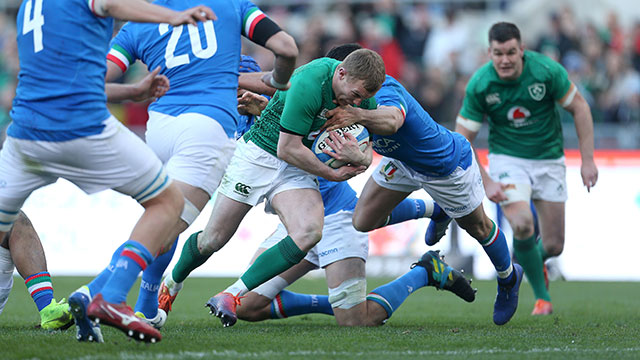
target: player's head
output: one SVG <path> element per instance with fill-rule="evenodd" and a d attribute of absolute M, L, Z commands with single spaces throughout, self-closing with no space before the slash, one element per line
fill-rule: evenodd
<path fill-rule="evenodd" d="M 337 68 L 334 74 L 332 85 L 338 105 L 359 105 L 362 100 L 372 97 L 380 88 L 385 79 L 385 69 L 383 60 L 377 52 L 367 49 L 359 49 L 349 54 Z"/>
<path fill-rule="evenodd" d="M 520 32 L 516 25 L 506 22 L 498 22 L 491 27 L 489 31 L 489 56 L 492 62 L 493 66 L 499 77 L 503 80 L 516 80 L 522 72 L 523 66 L 523 57 L 524 49 L 521 42 Z"/>
<path fill-rule="evenodd" d="M 327 52 L 325 56 L 326 57 L 332 58 L 336 60 L 343 61 L 348 55 L 357 50 L 362 49 L 362 46 L 356 43 L 350 43 L 346 44 L 340 45 L 334 47 Z"/>
<path fill-rule="evenodd" d="M 257 72 L 261 72 L 261 69 L 258 63 L 251 56 L 245 55 L 241 55 L 241 60 L 239 66 L 239 72 L 244 73 Z"/>

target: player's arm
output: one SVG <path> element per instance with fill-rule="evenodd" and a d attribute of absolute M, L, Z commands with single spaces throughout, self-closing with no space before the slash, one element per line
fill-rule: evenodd
<path fill-rule="evenodd" d="M 314 175 L 319 176 L 331 181 L 343 181 L 348 179 L 365 171 L 367 166 L 344 166 L 337 169 L 333 169 L 326 165 L 317 158 L 313 152 L 302 143 L 302 135 L 295 134 L 290 132 L 281 131 L 280 134 L 277 149 L 277 157 L 288 163 Z"/>
<path fill-rule="evenodd" d="M 569 91 L 560 102 L 573 116 L 577 134 L 579 141 L 579 147 L 582 161 L 581 168 L 581 174 L 583 182 L 588 191 L 596 184 L 598 177 L 598 170 L 594 160 L 594 138 L 593 121 L 590 108 L 587 102 L 577 89 L 573 83 Z"/>
<path fill-rule="evenodd" d="M 251 41 L 271 51 L 275 57 L 273 70 L 263 75 L 262 80 L 266 85 L 279 90 L 285 90 L 289 88 L 289 80 L 294 70 L 296 59 L 298 55 L 298 49 L 293 38 L 285 32 L 273 21 L 262 12 L 259 8 L 249 1 L 243 3 L 244 7 L 242 11 L 243 19 L 242 34 Z M 267 93 L 254 88 L 246 88 L 252 91 L 267 94 Z"/>
<path fill-rule="evenodd" d="M 150 99 L 154 99 L 162 96 L 169 90 L 169 79 L 165 76 L 159 74 L 160 68 L 159 66 L 155 70 L 149 73 L 136 83 L 129 84 L 105 83 L 105 94 L 106 92 L 108 102 L 118 102 L 126 100 L 139 101 L 144 101 Z"/>
<path fill-rule="evenodd" d="M 325 125 L 326 129 L 331 130 L 348 126 L 357 122 L 366 127 L 371 133 L 379 135 L 391 135 L 397 132 L 400 127 L 404 124 L 405 115 L 397 106 L 380 106 L 376 109 L 370 110 L 349 106 L 340 106 L 327 112 L 327 122 Z"/>
<path fill-rule="evenodd" d="M 202 5 L 198 6 L 179 12 L 177 12 L 165 7 L 151 4 L 143 0 L 87 0 L 92 11 L 97 15 L 105 17 L 112 17 L 123 20 L 138 22 L 143 22 L 166 23 L 173 25 L 190 24 L 195 24 L 198 22 L 210 20 L 217 20 L 216 16 L 210 8 Z"/>
<path fill-rule="evenodd" d="M 251 73 L 240 73 L 238 81 L 238 88 L 246 90 L 259 94 L 263 94 L 269 96 L 273 96 L 277 89 L 271 86 L 266 84 L 262 79 L 268 72 L 255 72 Z"/>

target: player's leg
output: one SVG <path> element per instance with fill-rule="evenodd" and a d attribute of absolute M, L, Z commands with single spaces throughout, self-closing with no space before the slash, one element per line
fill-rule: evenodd
<path fill-rule="evenodd" d="M 514 254 L 525 273 L 533 290 L 536 300 L 542 300 L 550 304 L 551 299 L 546 284 L 543 269 L 543 260 L 537 247 L 537 243 L 534 220 L 531 210 L 530 202 L 523 197 L 522 201 L 507 202 L 501 206 L 506 217 L 513 230 L 513 244 Z"/>
<path fill-rule="evenodd" d="M 410 295 L 418 289 L 427 286 L 432 286 L 444 290 L 450 291 L 466 301 L 472 303 L 475 299 L 475 290 L 471 288 L 470 283 L 461 272 L 449 266 L 436 251 L 429 251 L 423 255 L 419 261 L 413 264 L 408 272 L 391 282 L 372 290 L 367 296 L 367 321 L 366 325 L 375 326 L 384 324 L 406 299 Z"/>
<path fill-rule="evenodd" d="M 311 248 L 320 240 L 324 221 L 322 200 L 314 177 L 294 167 L 289 167 L 285 170 L 280 184 L 275 186 L 273 198 L 268 202 L 267 207 L 272 207 L 278 215 L 288 231 L 288 235 L 259 256 L 237 281 L 222 292 L 211 298 L 207 303 L 214 315 L 220 318 L 224 326 L 232 326 L 236 322 L 235 308 L 239 298 L 256 287 L 300 262 Z"/>
<path fill-rule="evenodd" d="M 534 200 L 538 216 L 541 237 L 533 249 L 538 253 L 543 264 L 549 257 L 561 255 L 564 247 L 565 221 L 565 202 L 555 202 L 540 200 Z M 537 300 L 532 315 L 547 315 L 553 313 L 553 308 L 550 299 L 541 298 L 542 300 Z M 548 283 L 547 276 L 543 271 L 541 283 L 545 285 L 544 289 L 548 292 Z"/>
<path fill-rule="evenodd" d="M 48 330 L 63 329 L 70 327 L 73 323 L 66 301 L 56 302 L 54 298 L 54 291 L 50 275 L 47 269 L 46 258 L 40 239 L 31 222 L 21 211 L 20 214 L 7 238 L 7 245 L 16 268 L 21 276 L 25 279 L 25 284 L 40 313 L 41 321 L 41 327 Z"/>
<path fill-rule="evenodd" d="M 9 289 L 12 282 L 13 270 L 13 263 L 24 280 L 41 315 L 41 327 L 49 329 L 66 326 L 68 319 L 65 309 L 66 305 L 56 303 L 53 298 L 53 289 L 49 273 L 47 272 L 45 255 L 39 238 L 28 218 L 20 210 L 24 202 L 32 191 L 46 185 L 56 181 L 57 177 L 48 173 L 48 165 L 46 161 L 30 160 L 39 158 L 43 153 L 48 154 L 53 150 L 49 148 L 43 149 L 42 142 L 25 140 L 8 137 L 0 151 L 0 173 L 3 177 L 4 185 L 0 187 L 0 240 L 7 251 L 3 251 L 3 274 L 10 277 L 2 286 Z M 34 163 L 38 163 L 38 172 L 30 171 Z"/>
<path fill-rule="evenodd" d="M 494 306 L 494 323 L 501 325 L 509 321 L 517 309 L 519 285 L 523 276 L 521 266 L 512 264 L 511 258 L 504 234 L 499 228 L 486 214 L 482 205 L 485 194 L 478 165 L 474 155 L 470 153 L 471 161 L 466 168 L 460 166 L 449 175 L 441 178 L 426 178 L 423 184 L 424 188 L 457 223 L 462 228 L 482 245 L 483 249 L 492 262 L 497 272 L 498 292 Z M 422 177 L 418 173 L 417 177 Z"/>
<path fill-rule="evenodd" d="M 181 220 L 174 230 L 176 239 L 170 251 L 159 256 L 143 273 L 139 296 L 134 310 L 141 313 L 158 328 L 171 305 L 170 289 L 165 286 L 158 296 L 158 291 L 163 273 L 170 262 L 177 245 L 178 235 L 188 228 L 198 216 L 217 188 L 235 148 L 235 140 L 228 138 L 224 129 L 218 121 L 205 115 L 194 113 L 181 114 L 177 117 L 150 111 L 150 118 L 147 124 L 146 141 L 165 165 L 167 172 L 183 194 L 185 204 L 180 217 Z M 163 312 L 158 313 L 159 297 L 163 299 L 162 308 Z"/>
<path fill-rule="evenodd" d="M 367 232 L 381 227 L 385 225 L 394 208 L 406 198 L 413 190 L 409 191 L 399 191 L 383 187 L 376 182 L 372 175 L 367 181 L 358 200 L 353 216 L 353 225 L 356 230 L 363 232 Z"/>
<path fill-rule="evenodd" d="M 247 321 L 260 321 L 270 319 L 279 319 L 299 315 L 313 313 L 326 313 L 332 311 L 325 296 L 311 295 L 294 293 L 283 289 L 289 285 L 296 281 L 307 273 L 312 270 L 317 269 L 317 266 L 307 260 L 303 260 L 284 272 L 262 284 L 246 294 L 237 308 L 237 315 L 239 319 Z M 254 254 L 252 262 L 267 249 L 262 247 Z M 272 236 L 273 244 L 282 237 Z M 282 228 L 286 235 L 286 230 Z"/>

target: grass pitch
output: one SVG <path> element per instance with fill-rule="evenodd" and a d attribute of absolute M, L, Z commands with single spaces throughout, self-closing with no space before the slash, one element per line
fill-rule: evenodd
<path fill-rule="evenodd" d="M 385 326 L 374 328 L 341 328 L 336 325 L 332 317 L 324 315 L 309 315 L 257 323 L 238 322 L 233 328 L 222 328 L 218 318 L 210 316 L 204 304 L 208 298 L 230 283 L 232 279 L 188 279 L 171 312 L 160 343 L 150 345 L 134 342 L 119 331 L 103 326 L 104 344 L 80 343 L 75 340 L 75 326 L 64 332 L 48 332 L 35 328 L 39 321 L 37 310 L 17 277 L 9 300 L 0 318 L 0 359 L 211 359 L 222 358 L 363 359 L 415 358 L 462 359 L 640 359 L 640 283 L 553 282 L 551 286 L 555 313 L 546 317 L 529 316 L 533 306 L 533 296 L 528 284 L 523 282 L 518 312 L 508 324 L 498 327 L 491 322 L 492 306 L 495 295 L 495 282 L 483 281 L 473 282 L 479 290 L 476 302 L 468 304 L 449 293 L 426 288 L 413 293 Z M 75 277 L 54 277 L 54 286 L 58 300 L 91 279 Z M 326 283 L 320 279 L 303 279 L 291 287 L 292 291 L 326 293 Z M 368 289 L 372 289 L 390 279 L 369 279 Z M 129 298 L 130 305 L 137 294 L 135 289 Z"/>

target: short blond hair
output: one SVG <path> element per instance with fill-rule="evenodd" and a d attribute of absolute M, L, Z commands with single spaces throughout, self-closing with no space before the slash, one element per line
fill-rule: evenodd
<path fill-rule="evenodd" d="M 349 54 L 340 65 L 345 69 L 347 75 L 358 80 L 364 80 L 364 88 L 368 91 L 373 93 L 378 91 L 381 87 L 385 79 L 385 66 L 381 56 L 374 51 L 369 49 L 359 49 Z"/>

